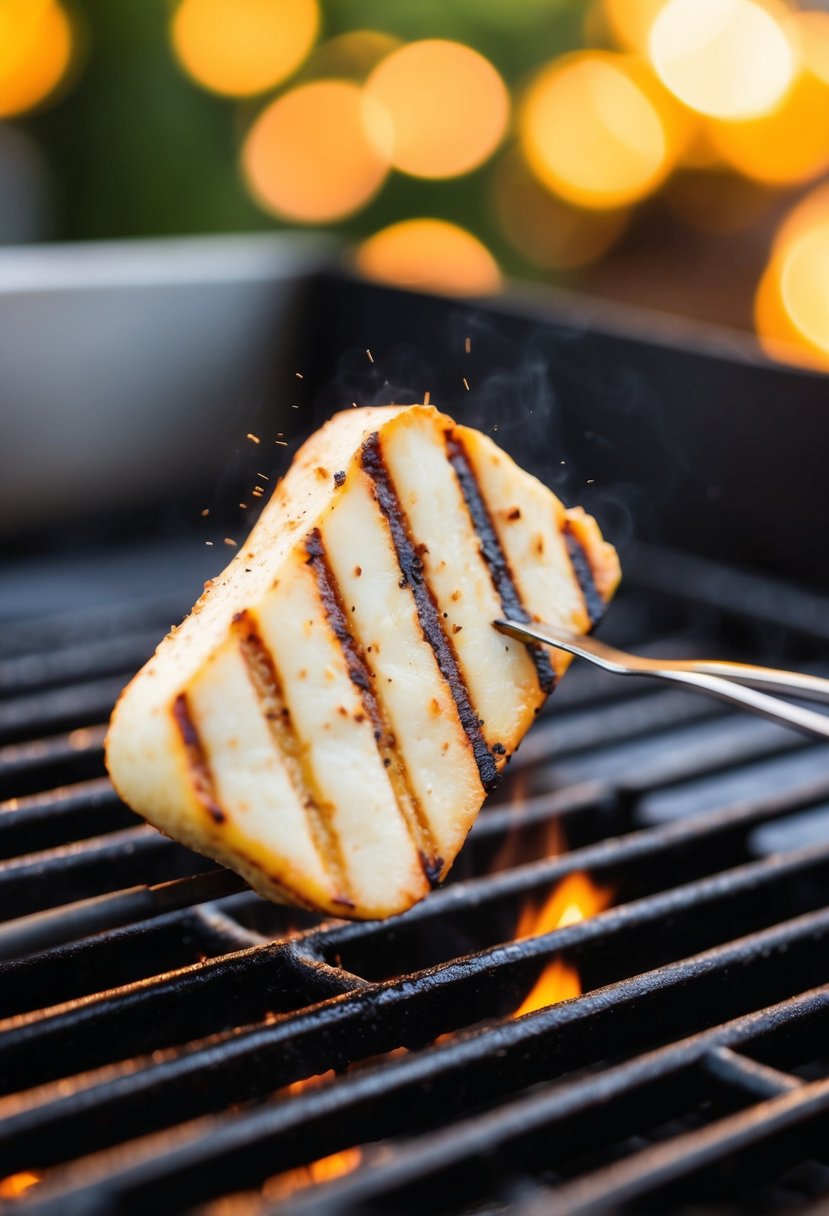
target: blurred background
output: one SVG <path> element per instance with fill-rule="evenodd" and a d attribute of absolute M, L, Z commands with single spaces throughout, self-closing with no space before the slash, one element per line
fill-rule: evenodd
<path fill-rule="evenodd" d="M 383 281 L 473 295 L 498 291 L 505 278 L 533 279 L 755 332 L 772 357 L 816 367 L 829 365 L 829 122 L 829 10 L 774 0 L 379 0 L 0 0 L 0 240 L 2 244 L 303 228 L 336 232 L 364 274 Z"/>

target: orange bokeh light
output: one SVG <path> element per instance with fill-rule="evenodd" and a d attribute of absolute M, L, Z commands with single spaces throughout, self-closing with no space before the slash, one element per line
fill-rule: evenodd
<path fill-rule="evenodd" d="M 381 187 L 388 170 L 388 163 L 367 136 L 364 121 L 365 100 L 360 86 L 344 80 L 320 80 L 294 89 L 275 100 L 256 118 L 245 139 L 242 152 L 242 165 L 250 191 L 263 207 L 283 217 L 306 223 L 325 223 L 349 215 L 367 203 Z"/>
<path fill-rule="evenodd" d="M 829 187 L 824 186 L 809 196 L 795 208 L 781 227 L 775 240 L 770 259 L 755 295 L 755 325 L 762 345 L 773 357 L 825 369 L 829 367 Z"/>
<path fill-rule="evenodd" d="M 388 154 L 394 167 L 410 175 L 428 178 L 445 178 L 467 173 L 482 164 L 494 151 L 506 131 L 510 105 L 506 85 L 492 64 L 476 51 L 460 43 L 435 39 L 410 43 L 393 52 L 378 65 L 366 83 L 367 96 L 386 112 L 387 122 L 375 137 Z"/>
<path fill-rule="evenodd" d="M 493 195 L 496 211 L 506 237 L 517 251 L 528 261 L 542 269 L 572 269 L 594 261 L 607 251 L 624 231 L 630 214 L 628 209 L 608 210 L 587 210 L 575 207 L 550 193 L 531 173 L 519 152 L 510 152 L 498 167 L 493 184 Z"/>
<path fill-rule="evenodd" d="M 73 40 L 71 23 L 64 9 L 53 0 L 3 0 L 0 10 L 0 119 L 25 112 L 49 96 L 64 77 L 71 61 Z"/>
<path fill-rule="evenodd" d="M 652 25 L 649 40 L 649 57 L 663 84 L 684 104 L 703 115 L 730 120 L 742 120 L 768 113 L 782 101 L 794 78 L 797 67 L 795 49 L 787 28 L 787 9 L 770 0 L 668 0 Z"/>
<path fill-rule="evenodd" d="M 575 872 L 562 880 L 539 909 L 533 902 L 523 908 L 516 930 L 516 940 L 550 933 L 557 929 L 580 922 L 606 909 L 612 901 L 612 891 L 596 886 L 585 872 Z M 518 1017 L 581 994 L 582 990 L 581 978 L 576 968 L 562 959 L 555 959 L 545 970 L 531 991 L 512 1016 Z"/>
<path fill-rule="evenodd" d="M 598 209 L 622 207 L 645 197 L 664 179 L 675 158 L 669 123 L 657 107 L 652 90 L 644 83 L 641 67 L 626 56 L 604 51 L 583 51 L 564 56 L 542 71 L 528 90 L 521 113 L 520 132 L 523 151 L 533 172 L 546 187 L 574 205 Z"/>
<path fill-rule="evenodd" d="M 802 67 L 784 98 L 771 112 L 752 121 L 732 122 L 709 122 L 708 137 L 723 160 L 746 176 L 772 186 L 796 185 L 816 177 L 829 167 L 829 13 L 804 13 L 795 15 L 793 29 L 800 34 L 800 44 L 804 51 Z"/>
<path fill-rule="evenodd" d="M 666 0 L 600 0 L 602 14 L 609 30 L 620 46 L 638 53 L 646 53 L 651 29 L 659 13 L 665 5 Z"/>
<path fill-rule="evenodd" d="M 355 260 L 360 271 L 368 277 L 397 285 L 458 295 L 480 295 L 497 291 L 501 285 L 501 276 L 495 259 L 482 243 L 468 231 L 447 221 L 429 218 L 416 218 L 395 223 L 366 239 L 356 251 Z"/>
<path fill-rule="evenodd" d="M 173 45 L 181 64 L 197 82 L 212 91 L 231 96 L 251 96 L 273 87 L 294 72 L 308 54 L 318 33 L 320 14 L 317 0 L 182 0 L 172 18 L 171 33 Z"/>

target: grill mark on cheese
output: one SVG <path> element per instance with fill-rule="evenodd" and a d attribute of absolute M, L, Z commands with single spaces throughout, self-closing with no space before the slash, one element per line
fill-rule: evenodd
<path fill-rule="evenodd" d="M 479 541 L 481 555 L 500 600 L 504 616 L 522 623 L 529 623 L 532 619 L 524 606 L 513 578 L 506 556 L 503 551 L 472 465 L 462 442 L 455 433 L 446 433 L 447 455 L 456 475 L 473 527 Z M 549 694 L 554 690 L 556 679 L 548 653 L 539 647 L 527 645 L 526 649 L 534 665 L 542 693 Z"/>
<path fill-rule="evenodd" d="M 444 627 L 431 589 L 423 577 L 423 565 L 406 516 L 393 484 L 381 452 L 379 434 L 375 431 L 362 444 L 362 466 L 373 482 L 378 504 L 386 519 L 401 572 L 401 586 L 409 585 L 412 593 L 420 626 L 424 636 L 434 652 L 438 667 L 452 695 L 461 725 L 471 746 L 483 788 L 490 792 L 498 783 L 500 775 L 482 733 L 480 720 L 472 704 L 468 689 L 462 675 L 456 652 Z"/>
<path fill-rule="evenodd" d="M 175 699 L 172 706 L 172 715 L 183 743 L 192 786 L 197 799 L 205 809 L 215 824 L 220 825 L 227 821 L 227 816 L 217 800 L 213 776 L 206 752 L 191 714 L 186 693 L 182 692 Z"/>
<path fill-rule="evenodd" d="M 241 653 L 256 697 L 273 739 L 284 761 L 289 779 L 306 813 L 313 842 L 323 864 L 334 882 L 337 892 L 332 901 L 347 907 L 353 907 L 340 841 L 333 820 L 334 807 L 322 796 L 305 746 L 297 731 L 284 696 L 284 687 L 271 652 L 257 630 L 255 619 L 249 611 L 243 610 L 233 618 Z"/>
<path fill-rule="evenodd" d="M 573 531 L 569 520 L 565 520 L 562 530 L 575 579 L 581 590 L 591 629 L 598 624 L 604 614 L 605 603 L 597 588 L 591 564 L 586 550 Z"/>
<path fill-rule="evenodd" d="M 308 564 L 312 570 L 325 617 L 341 648 L 346 661 L 349 677 L 360 693 L 363 708 L 372 726 L 377 749 L 388 776 L 399 812 L 412 840 L 425 875 L 432 886 L 436 884 L 445 862 L 437 854 L 430 826 L 411 781 L 406 764 L 400 751 L 385 708 L 376 692 L 373 674 L 360 643 L 348 627 L 347 617 L 338 582 L 328 561 L 319 528 L 308 533 L 305 543 Z"/>

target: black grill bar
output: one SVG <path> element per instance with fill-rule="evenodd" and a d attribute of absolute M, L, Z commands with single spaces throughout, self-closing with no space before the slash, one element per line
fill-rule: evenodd
<path fill-rule="evenodd" d="M 158 1143 L 146 1160 L 122 1170 L 104 1153 L 98 1168 L 105 1180 L 97 1192 L 93 1182 L 33 1209 L 39 1213 L 89 1212 L 105 1199 L 121 1213 L 138 1213 L 165 1202 L 173 1207 L 206 1199 L 215 1193 L 217 1177 L 232 1177 L 234 1187 L 256 1186 L 271 1174 L 307 1160 L 308 1138 L 312 1134 L 315 1154 L 333 1153 L 355 1142 L 399 1134 L 437 1118 L 449 1118 L 478 1101 L 490 1101 L 620 1051 L 642 1050 L 653 1037 L 654 1024 L 670 1024 L 673 1033 L 689 1033 L 700 1015 L 733 1017 L 786 997 L 815 973 L 815 955 L 829 942 L 829 910 L 824 910 L 534 1014 L 489 1028 L 340 1084 L 364 1087 L 344 1118 L 335 1087 L 225 1119 L 200 1130 L 198 1136 L 165 1152 Z M 446 1022 L 436 976 L 426 976 L 420 987 L 432 993 L 431 1001 L 401 999 L 401 991 L 364 989 L 326 1009 L 314 1010 L 261 1031 L 272 1051 L 268 1074 L 274 1089 L 284 1083 L 284 1054 L 300 1057 L 307 1037 L 327 1039 L 325 1061 L 307 1067 L 305 1076 L 345 1062 L 334 1035 L 349 1023 L 364 1054 L 369 1022 L 381 1012 L 386 1051 L 414 1031 L 434 1035 Z M 474 986 L 478 1002 L 492 984 L 491 973 L 466 967 L 466 984 Z M 59 1128 L 74 1148 L 84 1119 L 67 1119 Z M 43 1153 L 59 1138 L 53 1126 L 51 1137 L 34 1136 Z M 142 1095 L 144 1113 L 163 1105 Z M 233 1040 L 221 1057 L 224 1064 L 233 1053 Z M 90 1179 L 95 1174 L 94 1162 L 86 1163 Z M 13 1156 L 22 1162 L 19 1142 Z M 6 1117 L 1 1133 L 14 1122 Z"/>
<path fill-rule="evenodd" d="M 63 775 L 75 781 L 100 775 L 105 726 L 97 725 L 90 727 L 83 727 L 69 733 L 7 745 L 0 747 L 0 792 L 5 797 L 18 796 L 43 789 L 48 780 L 53 783 Z"/>
<path fill-rule="evenodd" d="M 428 1201 L 431 1210 L 442 1211 L 461 1192 L 471 1204 L 495 1161 L 503 1173 L 550 1158 L 551 1146 L 557 1146 L 559 1159 L 599 1139 L 604 1129 L 623 1126 L 632 1134 L 658 1113 L 669 1116 L 704 1092 L 710 1058 L 726 1055 L 746 1070 L 758 1067 L 743 1052 L 754 1050 L 758 1044 L 785 1036 L 818 1042 L 829 1027 L 829 984 L 662 1048 L 578 1081 L 564 1081 L 455 1125 L 450 1135 L 441 1129 L 401 1147 L 389 1163 L 378 1162 L 329 1188 L 296 1198 L 285 1210 L 285 1216 L 327 1216 L 349 1212 L 418 1211 Z M 786 1075 L 784 1089 L 775 1089 L 775 1094 L 799 1088 L 797 1079 Z M 764 1100 L 769 1094 L 764 1092 L 755 1095 Z"/>
<path fill-rule="evenodd" d="M 17 959 L 130 922 L 162 915 L 169 910 L 218 899 L 245 889 L 243 880 L 228 870 L 217 870 L 152 886 L 144 885 L 82 901 L 0 924 L 0 961 Z"/>
<path fill-rule="evenodd" d="M 717 1080 L 727 1085 L 735 1086 L 755 1098 L 762 1099 L 773 1097 L 799 1087 L 803 1083 L 798 1078 L 740 1055 L 727 1046 L 720 1045 L 708 1052 L 702 1061 L 703 1067 Z"/>
<path fill-rule="evenodd" d="M 158 1126 L 213 1109 L 212 1101 L 236 1101 L 264 1093 L 326 1069 L 385 1052 L 400 1045 L 419 1046 L 458 1021 L 458 1008 L 476 1011 L 466 1021 L 504 1013 L 504 991 L 513 992 L 511 1007 L 516 1008 L 523 994 L 507 970 L 521 952 L 515 945 L 490 954 L 485 972 L 476 958 L 380 988 L 367 986 L 339 999 L 234 1036 L 217 1055 L 212 1045 L 187 1051 L 142 1073 L 132 1071 L 109 1087 L 85 1090 L 22 1117 L 22 1127 L 34 1125 L 37 1151 L 61 1152 L 84 1137 L 84 1123 L 75 1121 L 79 1112 L 97 1113 L 91 1128 L 134 1129 L 137 1115 L 145 1125 Z M 670 988 L 691 983 L 705 989 L 713 983 L 712 972 L 727 981 L 729 967 L 751 967 L 763 963 L 761 941 L 773 955 L 782 932 L 793 958 L 799 946 L 823 940 L 829 921 L 829 912 L 810 915 L 723 948 L 669 965 L 638 983 L 645 991 L 659 979 Z M 597 1041 L 603 1051 L 621 1050 L 629 1033 L 636 1037 L 637 1021 L 628 1027 L 617 1010 L 629 1008 L 630 995 L 623 982 L 595 1003 L 589 996 L 560 1010 L 582 1008 L 593 1035 L 586 1059 L 584 1044 L 569 1043 L 569 1067 L 595 1060 Z M 38 1062 L 51 1054 L 48 1040 L 26 1040 L 25 1027 L 20 1034 L 10 1028 L 2 1064 L 3 1076 L 22 1070 L 22 1075 L 39 1082 Z M 601 917 L 522 945 L 549 958 L 561 938 L 598 933 L 603 943 L 613 937 L 601 925 Z M 762 988 L 760 1002 L 785 996 L 815 972 L 815 959 L 799 975 L 777 976 L 767 959 L 769 989 Z M 2 1147 L 17 1126 L 11 1102 L 0 1135 L 0 1168 L 9 1162 Z M 68 1037 L 77 1045 L 84 1025 L 76 1018 L 58 1029 L 58 1045 Z M 501 1052 L 523 1022 L 500 1029 L 496 1046 Z M 41 1136 L 41 1119 L 50 1127 L 57 1116 L 61 1135 Z M 569 1032 L 558 1025 L 559 1042 L 552 1046 L 556 1061 Z M 108 1032 L 121 1038 L 126 1029 L 111 1017 Z M 700 993 L 690 998 L 703 1008 L 705 997 Z M 211 1074 L 211 1090 L 205 1095 L 204 1078 Z M 610 947 L 624 953 L 624 938 Z M 740 985 L 732 975 L 733 998 Z M 698 1017 L 699 1013 L 685 1012 L 683 1020 Z M 83 1068 L 85 1052 L 74 1064 Z M 219 977 L 225 978 L 224 968 L 216 968 Z M 143 1045 L 130 1043 L 132 1053 Z M 716 1000 L 727 1003 L 719 991 Z"/>
<path fill-rule="evenodd" d="M 573 951 L 599 974 L 599 984 L 618 977 L 627 957 L 674 959 L 678 948 L 703 949 L 740 925 L 754 929 L 775 915 L 769 893 L 789 891 L 797 911 L 816 904 L 822 897 L 821 879 L 829 865 L 829 843 L 752 863 L 617 907 L 603 915 L 543 937 L 494 948 L 427 973 L 416 992 L 428 992 L 435 977 L 442 976 L 451 984 L 468 971 L 473 976 L 485 961 L 489 972 L 503 972 L 500 982 L 473 1006 L 483 1016 L 502 1016 L 516 1006 L 542 966 L 556 950 Z M 125 1055 L 142 1049 L 148 1021 L 162 1024 L 155 1033 L 181 1035 L 168 1043 L 194 1037 L 197 1023 L 205 1034 L 222 1029 L 222 1005 L 216 1005 L 217 1023 L 210 1024 L 212 1000 L 205 1009 L 205 994 L 214 982 L 220 982 L 224 966 L 212 961 L 172 979 L 148 982 L 119 994 L 101 993 L 64 1011 L 36 1013 L 0 1026 L 0 1083 L 4 1090 L 51 1079 L 70 1067 L 80 1071 L 110 1061 L 114 1047 Z M 713 838 L 779 814 L 786 801 L 781 796 L 734 809 L 729 816 L 706 816 L 704 822 L 670 825 L 496 876 L 490 881 L 498 896 L 527 897 L 578 868 L 601 874 L 612 865 L 630 870 L 636 861 L 648 865 L 655 854 L 655 840 L 687 851 L 695 836 L 709 848 Z M 348 970 L 365 973 L 350 963 L 346 946 L 360 936 L 377 938 L 378 928 L 370 923 L 306 936 L 288 948 L 294 958 L 331 963 L 341 956 Z M 440 893 L 444 925 L 453 904 L 471 907 L 476 918 L 490 893 L 484 883 L 478 900 L 471 902 L 461 883 Z M 257 947 L 238 956 L 236 968 L 258 978 L 264 961 L 276 947 Z M 800 806 L 826 796 L 829 779 L 801 790 Z M 708 906 L 705 916 L 694 916 L 679 937 L 669 918 Z M 397 920 L 417 922 L 428 915 L 429 900 Z M 13 994 L 15 964 L 5 964 L 3 989 Z M 154 1003 L 164 1004 L 175 990 L 174 1012 L 160 1018 Z M 364 1054 L 374 1054 L 396 1044 L 369 1045 Z M 61 1046 L 68 1036 L 74 1044 L 70 1060 Z M 413 992 L 410 978 L 397 995 Z M 451 1027 L 461 1025 L 456 1008 Z"/>
<path fill-rule="evenodd" d="M 150 656 L 158 642 L 158 631 L 149 632 L 145 630 L 139 633 L 118 635 L 112 638 L 96 639 L 39 654 L 27 654 L 0 659 L 0 696 L 5 697 L 74 681 L 85 681 L 92 677 L 121 674 L 125 683 L 134 671 Z"/>
<path fill-rule="evenodd" d="M 9 859 L 59 846 L 77 840 L 113 831 L 141 823 L 138 817 L 121 803 L 108 778 L 96 778 L 44 793 L 33 794 L 0 804 L 0 858 Z"/>
<path fill-rule="evenodd" d="M 155 608 L 134 604 L 92 613 L 30 622 L 0 641 L 0 937 L 60 923 L 64 945 L 40 936 L 37 950 L 0 967 L 0 1176 L 28 1169 L 46 1173 L 20 1206 L 50 1216 L 130 1216 L 153 1208 L 177 1213 L 359 1144 L 365 1162 L 352 1176 L 282 1201 L 285 1214 L 451 1212 L 536 1195 L 543 1211 L 635 1209 L 706 1194 L 706 1179 L 745 1197 L 758 1150 L 770 1171 L 822 1148 L 829 997 L 829 844 L 810 831 L 829 803 L 828 749 L 681 693 L 632 688 L 577 666 L 511 764 L 502 788 L 480 817 L 446 886 L 404 915 L 382 924 L 315 923 L 307 913 L 278 909 L 239 887 L 238 880 L 139 823 L 102 776 L 103 723 L 116 690 L 174 615 L 152 630 Z M 739 579 L 720 593 L 686 567 L 647 601 L 627 594 L 613 613 L 614 642 L 654 653 L 735 653 L 710 642 L 721 621 L 758 658 L 760 630 L 777 629 L 767 604 L 752 616 Z M 614 894 L 609 911 L 539 937 L 513 941 L 521 912 L 540 905 L 576 872 Z M 514 1013 L 551 962 L 579 973 L 585 995 L 516 1019 Z M 815 655 L 814 607 L 791 594 L 804 667 Z M 264 1193 L 239 1197 L 260 1211 L 270 1195 L 287 1194 L 277 1177 Z M 770 858 L 756 836 L 765 824 L 778 832 Z"/>
<path fill-rule="evenodd" d="M 35 735 L 84 727 L 91 723 L 99 723 L 108 716 L 125 683 L 124 677 L 101 679 L 16 697 L 0 703 L 0 741 L 9 742 L 31 738 Z"/>
<path fill-rule="evenodd" d="M 549 1200 L 537 1209 L 551 1216 L 580 1216 L 615 1208 L 647 1193 L 656 1202 L 679 1198 L 674 1188 L 693 1175 L 709 1171 L 748 1153 L 755 1168 L 763 1169 L 763 1158 L 774 1153 L 773 1170 L 779 1170 L 782 1159 L 795 1160 L 825 1147 L 829 1113 L 829 1079 L 801 1087 L 698 1131 L 674 1138 L 670 1143 L 645 1150 L 626 1161 L 609 1166 L 596 1178 L 585 1178 L 545 1198 Z"/>
<path fill-rule="evenodd" d="M 76 890 L 88 890 L 101 894 L 141 883 L 149 873 L 159 882 L 208 870 L 212 865 L 207 859 L 197 856 L 183 846 L 171 843 L 146 825 L 142 824 L 86 841 L 0 863 L 0 919 L 7 920 L 17 916 L 26 915 L 72 901 Z"/>

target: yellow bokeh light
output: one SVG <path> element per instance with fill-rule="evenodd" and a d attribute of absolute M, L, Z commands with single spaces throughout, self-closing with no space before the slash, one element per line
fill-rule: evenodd
<path fill-rule="evenodd" d="M 183 66 L 198 83 L 213 91 L 230 96 L 251 96 L 273 87 L 294 72 L 310 51 L 318 32 L 320 16 L 317 0 L 181 0 L 172 20 L 171 35 L 174 48 Z"/>
<path fill-rule="evenodd" d="M 572 269 L 594 261 L 609 249 L 625 229 L 629 216 L 629 209 L 599 211 L 577 208 L 554 196 L 537 181 L 518 152 L 510 152 L 499 165 L 493 183 L 493 197 L 497 213 L 506 237 L 517 251 L 531 263 L 543 269 Z"/>
<path fill-rule="evenodd" d="M 673 160 L 669 129 L 647 88 L 641 83 L 639 68 L 625 56 L 599 51 L 584 51 L 566 55 L 541 72 L 528 91 L 520 116 L 520 134 L 524 153 L 532 170 L 545 186 L 574 205 L 592 208 L 619 208 L 643 198 L 663 180 Z"/>
<path fill-rule="evenodd" d="M 779 13 L 770 0 L 759 3 L 754 0 L 669 0 L 653 24 L 649 41 L 649 54 L 656 71 L 667 88 L 689 108 L 712 117 L 739 121 L 767 113 L 780 103 L 793 80 L 797 66 L 795 52 L 787 27 L 787 12 L 781 5 Z"/>
<path fill-rule="evenodd" d="M 638 53 L 646 53 L 651 30 L 656 18 L 665 6 L 667 0 L 601 0 L 601 11 L 609 31 L 620 46 Z"/>
<path fill-rule="evenodd" d="M 263 207 L 285 218 L 308 223 L 324 223 L 349 215 L 367 203 L 379 189 L 386 176 L 389 165 L 365 133 L 363 92 L 358 85 L 343 80 L 321 80 L 296 88 L 276 99 L 256 118 L 245 139 L 242 152 L 242 166 L 250 190 Z"/>
<path fill-rule="evenodd" d="M 789 213 L 776 234 L 769 261 L 755 295 L 755 322 L 758 334 L 766 350 L 774 357 L 829 369 L 829 185 L 824 185 L 810 193 Z"/>
<path fill-rule="evenodd" d="M 394 166 L 407 174 L 428 178 L 445 178 L 467 173 L 480 165 L 492 154 L 506 131 L 509 115 L 509 95 L 502 79 L 489 61 L 466 45 L 443 40 L 424 40 L 405 45 L 384 59 L 369 77 L 366 85 L 367 97 L 382 107 L 389 121 L 385 130 L 375 137 L 387 150 Z"/>
<path fill-rule="evenodd" d="M 64 77 L 72 57 L 72 29 L 68 16 L 61 6 L 53 0 L 4 0 L 0 7 L 0 119 L 25 112 L 49 96 Z"/>
<path fill-rule="evenodd" d="M 727 164 L 756 181 L 775 186 L 793 185 L 810 180 L 829 167 L 829 84 L 805 68 L 800 73 L 780 105 L 767 115 L 752 121 L 736 122 L 710 122 L 708 132 L 710 141 Z"/>
<path fill-rule="evenodd" d="M 396 285 L 459 295 L 481 295 L 497 291 L 501 285 L 501 276 L 496 262 L 484 245 L 465 229 L 443 220 L 427 218 L 418 218 L 395 223 L 366 239 L 358 248 L 355 258 L 358 268 L 368 277 Z"/>

